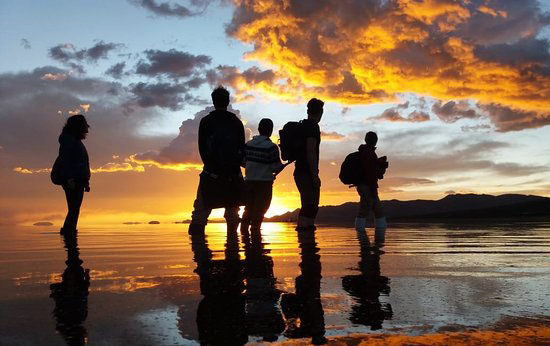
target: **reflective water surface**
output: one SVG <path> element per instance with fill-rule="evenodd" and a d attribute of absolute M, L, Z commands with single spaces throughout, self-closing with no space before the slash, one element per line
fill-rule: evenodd
<path fill-rule="evenodd" d="M 149 345 L 236 344 L 269 342 L 293 339 L 321 343 L 327 338 L 358 333 L 380 333 L 417 335 L 445 331 L 459 331 L 489 327 L 509 318 L 524 317 L 548 320 L 550 301 L 550 223 L 455 225 L 400 225 L 387 229 L 384 244 L 369 228 L 366 233 L 343 227 L 321 227 L 314 233 L 297 233 L 291 224 L 265 224 L 261 233 L 227 232 L 225 224 L 210 224 L 205 235 L 187 235 L 187 225 L 177 224 L 143 225 L 115 225 L 98 228 L 82 228 L 77 237 L 62 237 L 51 227 L 0 227 L 0 302 L 0 345 Z"/>

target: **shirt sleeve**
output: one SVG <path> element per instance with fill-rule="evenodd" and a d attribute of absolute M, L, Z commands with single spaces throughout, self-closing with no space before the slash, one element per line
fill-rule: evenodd
<path fill-rule="evenodd" d="M 201 159 L 204 164 L 206 164 L 207 158 L 207 125 L 203 118 L 200 122 L 199 126 L 198 135 L 198 142 L 199 152 Z"/>
<path fill-rule="evenodd" d="M 271 153 L 272 157 L 272 161 L 271 168 L 274 173 L 278 172 L 282 169 L 284 165 L 281 160 L 279 147 L 275 144 L 274 143 L 273 148 L 273 149 Z"/>

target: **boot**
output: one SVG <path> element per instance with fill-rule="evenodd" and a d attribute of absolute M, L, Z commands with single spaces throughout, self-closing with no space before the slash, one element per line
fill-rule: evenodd
<path fill-rule="evenodd" d="M 356 230 L 364 230 L 366 226 L 366 218 L 362 217 L 356 217 L 355 220 L 355 226 Z"/>

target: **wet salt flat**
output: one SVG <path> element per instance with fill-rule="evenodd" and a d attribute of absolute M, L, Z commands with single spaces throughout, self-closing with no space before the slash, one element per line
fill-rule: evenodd
<path fill-rule="evenodd" d="M 489 327 L 511 318 L 532 318 L 548 322 L 550 315 L 550 223 L 454 225 L 399 225 L 388 228 L 382 249 L 375 241 L 372 228 L 364 235 L 351 228 L 321 227 L 314 233 L 297 234 L 292 224 L 264 224 L 262 236 L 227 233 L 224 224 L 209 224 L 205 237 L 187 235 L 187 225 L 177 224 L 143 225 L 115 225 L 81 229 L 77 238 L 63 238 L 51 227 L 1 226 L 0 261 L 0 345 L 170 345 L 259 343 L 292 339 L 317 340 L 324 335 L 329 338 L 357 333 L 378 333 L 419 335 L 444 331 L 462 331 Z M 89 282 L 85 278 L 89 268 Z"/>

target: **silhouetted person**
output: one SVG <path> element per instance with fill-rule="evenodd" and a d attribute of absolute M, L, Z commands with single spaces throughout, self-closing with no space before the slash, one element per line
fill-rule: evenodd
<path fill-rule="evenodd" d="M 360 197 L 359 210 L 355 222 L 356 228 L 360 230 L 366 228 L 366 220 L 372 211 L 374 214 L 376 227 L 376 231 L 380 233 L 385 233 L 386 221 L 380 199 L 378 193 L 378 180 L 383 174 L 387 165 L 386 161 L 381 162 L 375 152 L 378 138 L 375 132 L 368 132 L 365 136 L 365 144 L 360 145 L 359 150 L 359 154 L 362 170 L 361 180 L 357 186 L 357 190 Z"/>
<path fill-rule="evenodd" d="M 294 176 L 295 182 L 300 194 L 301 204 L 297 226 L 297 230 L 314 229 L 314 225 L 319 206 L 321 181 L 319 175 L 319 150 L 321 139 L 320 129 L 318 124 L 323 114 L 323 110 L 324 102 L 313 97 L 307 104 L 307 112 L 308 118 L 302 121 L 302 128 L 305 139 L 305 150 L 296 158 Z"/>
<path fill-rule="evenodd" d="M 272 257 L 268 255 L 269 251 L 265 249 L 265 245 L 262 241 L 262 237 L 259 229 L 251 228 L 250 233 L 246 231 L 242 232 L 242 237 L 246 256 L 245 263 L 246 292 L 245 296 L 246 304 L 246 327 L 248 335 L 262 337 L 264 341 L 272 342 L 277 340 L 279 335 L 284 331 L 285 326 L 281 310 L 278 303 L 282 292 L 276 288 L 276 281 L 273 270 L 274 263 Z"/>
<path fill-rule="evenodd" d="M 200 155 L 204 165 L 201 174 L 196 198 L 193 206 L 192 219 L 189 229 L 190 233 L 204 231 L 209 216 L 213 208 L 225 207 L 224 216 L 227 222 L 228 229 L 237 227 L 239 222 L 238 210 L 243 186 L 243 180 L 240 168 L 243 160 L 245 139 L 244 127 L 240 119 L 233 113 L 226 111 L 230 101 L 228 91 L 220 85 L 211 94 L 215 110 L 201 119 L 198 134 L 198 143 Z"/>
<path fill-rule="evenodd" d="M 89 127 L 84 115 L 78 114 L 68 118 L 66 123 L 63 128 L 58 140 L 60 145 L 58 158 L 54 166 L 52 174 L 58 174 L 62 182 L 62 186 L 65 193 L 68 210 L 63 226 L 60 232 L 63 234 L 70 232 L 76 232 L 80 209 L 83 199 L 84 191 L 89 192 L 90 188 L 89 182 L 91 173 L 90 175 L 89 159 L 87 151 L 82 141 L 87 136 Z"/>
<path fill-rule="evenodd" d="M 245 299 L 243 293 L 244 289 L 243 262 L 240 258 L 237 230 L 228 230 L 228 235 L 225 253 L 225 259 L 212 260 L 212 253 L 208 246 L 205 234 L 201 232 L 191 233 L 192 249 L 194 253 L 194 259 L 197 264 L 196 272 L 199 276 L 201 293 L 204 297 L 199 304 L 197 311 L 197 326 L 201 345 L 244 345 L 248 340 L 245 324 Z"/>
<path fill-rule="evenodd" d="M 69 233 L 64 235 L 64 241 L 67 254 L 66 268 L 62 275 L 62 282 L 51 284 L 50 287 L 51 292 L 50 297 L 54 299 L 55 303 L 53 314 L 56 321 L 56 330 L 64 339 L 68 346 L 79 346 L 87 344 L 87 330 L 82 324 L 86 320 L 88 311 L 88 298 L 90 281 L 89 270 L 82 267 L 82 262 L 79 257 L 79 252 L 76 235 L 75 233 Z"/>
<path fill-rule="evenodd" d="M 249 225 L 254 229 L 260 229 L 265 214 L 269 208 L 272 198 L 273 183 L 275 176 L 285 167 L 281 161 L 279 147 L 270 140 L 273 130 L 273 122 L 269 119 L 265 118 L 260 121 L 258 128 L 259 135 L 255 136 L 245 144 L 245 158 L 246 202 L 241 227 L 246 229 Z"/>
<path fill-rule="evenodd" d="M 322 344 L 326 343 L 325 332 L 324 311 L 321 303 L 320 291 L 321 279 L 322 278 L 320 257 L 318 253 L 319 249 L 315 239 L 315 233 L 311 232 L 298 232 L 298 238 L 300 250 L 301 261 L 300 265 L 301 273 L 296 279 L 295 284 L 296 294 L 283 294 L 281 301 L 281 305 L 287 324 L 285 335 L 289 338 L 298 338 L 311 337 L 312 344 Z"/>
<path fill-rule="evenodd" d="M 370 326 L 371 330 L 377 330 L 382 328 L 382 324 L 384 320 L 392 319 L 393 314 L 391 304 L 387 303 L 381 303 L 379 298 L 381 294 L 388 295 L 390 291 L 389 278 L 380 275 L 380 257 L 382 253 L 380 249 L 383 245 L 383 240 L 375 238 L 375 246 L 371 246 L 367 235 L 364 229 L 358 229 L 357 234 L 360 245 L 360 261 L 358 264 L 359 275 L 347 275 L 342 278 L 342 283 L 344 290 L 350 294 L 354 301 L 349 319 L 352 323 Z"/>

